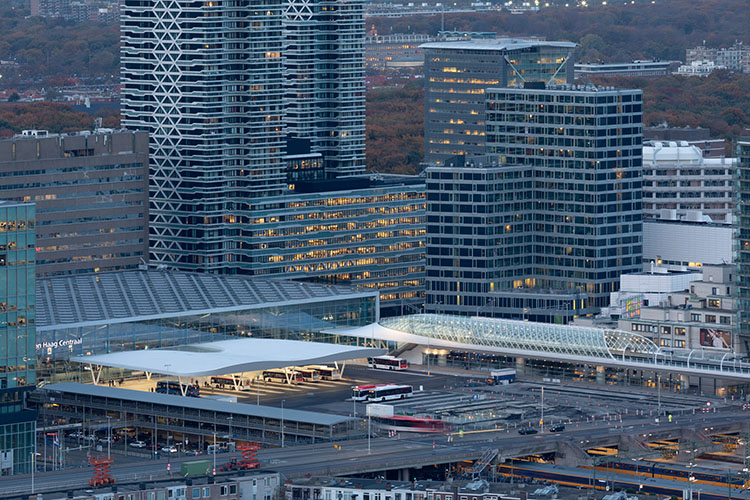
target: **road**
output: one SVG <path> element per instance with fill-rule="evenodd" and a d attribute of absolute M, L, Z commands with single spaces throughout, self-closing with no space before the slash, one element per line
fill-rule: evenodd
<path fill-rule="evenodd" d="M 293 476 L 304 474 L 350 474 L 389 469 L 405 468 L 412 464 L 436 464 L 476 458 L 488 447 L 502 448 L 528 444 L 530 440 L 544 439 L 545 443 L 565 440 L 573 442 L 589 440 L 603 436 L 617 435 L 611 427 L 588 424 L 569 429 L 560 435 L 547 433 L 530 436 L 522 436 L 504 431 L 491 431 L 455 437 L 451 443 L 445 436 L 425 436 L 401 439 L 387 438 L 372 439 L 369 449 L 367 440 L 340 442 L 340 450 L 330 443 L 284 448 L 263 449 L 258 455 L 261 462 L 261 470 L 276 471 Z M 167 459 L 134 463 L 113 464 L 113 475 L 118 482 L 142 481 L 167 478 Z M 50 490 L 64 490 L 86 484 L 91 475 L 91 468 L 79 468 L 35 474 L 35 491 Z M 721 412 L 682 417 L 670 425 L 686 424 L 701 428 L 736 422 L 747 418 L 747 413 L 733 408 Z M 0 489 L 0 495 L 31 492 L 31 475 L 4 477 Z M 650 433 L 662 430 L 669 424 L 655 424 L 652 418 L 634 417 L 623 423 L 627 428 L 626 433 Z M 180 462 L 200 459 L 205 457 L 181 457 L 171 461 L 172 471 L 178 471 Z M 226 453 L 215 456 L 218 467 L 237 453 Z"/>

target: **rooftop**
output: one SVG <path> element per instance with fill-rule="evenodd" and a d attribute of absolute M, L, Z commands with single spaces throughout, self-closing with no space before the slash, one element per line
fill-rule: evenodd
<path fill-rule="evenodd" d="M 437 42 L 431 42 L 421 45 L 420 48 L 427 49 L 448 49 L 475 50 L 506 51 L 519 50 L 534 47 L 556 47 L 573 49 L 578 45 L 572 42 L 562 41 L 550 41 L 516 38 L 498 38 L 494 39 L 484 39 L 453 41 Z"/>
<path fill-rule="evenodd" d="M 213 342 L 184 345 L 165 348 L 118 352 L 97 355 L 72 357 L 71 360 L 81 363 L 184 377 L 196 377 L 240 373 L 298 365 L 323 364 L 382 355 L 386 352 L 381 349 L 294 340 L 249 338 L 245 337 Z"/>
<path fill-rule="evenodd" d="M 278 408 L 240 403 L 232 403 L 206 398 L 189 398 L 181 396 L 93 385 L 76 383 L 59 383 L 44 386 L 41 390 L 114 399 L 118 399 L 141 403 L 156 404 L 167 406 L 187 408 L 195 410 L 204 410 L 244 416 L 280 419 L 282 410 Z M 352 420 L 352 418 L 343 416 L 291 409 L 283 409 L 284 420 L 317 425 L 334 425 Z"/>
<path fill-rule="evenodd" d="M 344 286 L 231 275 L 216 275 L 149 268 L 149 269 L 43 279 L 36 282 L 36 312 L 37 330 L 66 326 L 87 326 L 148 320 L 178 316 L 237 311 L 274 306 L 377 296 L 377 291 L 364 291 Z"/>

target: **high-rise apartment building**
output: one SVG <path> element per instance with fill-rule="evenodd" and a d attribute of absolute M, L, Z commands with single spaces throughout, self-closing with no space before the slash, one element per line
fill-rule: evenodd
<path fill-rule="evenodd" d="M 21 202 L 32 201 L 36 203 L 36 272 L 43 277 L 71 274 L 84 274 L 137 268 L 148 260 L 148 212 L 149 140 L 146 132 L 99 130 L 92 133 L 49 134 L 44 131 L 26 131 L 20 135 L 0 141 L 0 198 Z"/>
<path fill-rule="evenodd" d="M 745 131 L 745 135 L 738 141 L 737 150 L 739 161 L 737 191 L 736 222 L 736 261 L 738 265 L 738 279 L 736 283 L 736 293 L 738 314 L 739 334 L 745 339 L 750 338 L 750 129 Z"/>
<path fill-rule="evenodd" d="M 523 286 L 547 289 L 575 289 L 587 294 L 592 307 L 605 307 L 608 303 L 609 293 L 617 290 L 620 274 L 641 271 L 642 245 L 642 96 L 641 90 L 620 90 L 609 88 L 564 85 L 545 88 L 491 88 L 486 93 L 486 124 L 488 153 L 497 156 L 502 164 L 534 169 L 535 185 L 533 222 L 535 265 Z"/>
<path fill-rule="evenodd" d="M 286 117 L 287 131 L 290 136 L 311 140 L 312 151 L 323 155 L 326 172 L 334 177 L 364 173 L 365 167 L 365 92 L 363 0 L 289 0 L 286 5 L 284 24 L 284 52 L 286 77 Z"/>
<path fill-rule="evenodd" d="M 427 43 L 421 46 L 425 55 L 425 161 L 430 164 L 440 164 L 454 155 L 481 155 L 485 153 L 485 92 L 487 88 L 504 87 L 520 87 L 529 82 L 542 82 L 546 84 L 572 83 L 574 78 L 574 65 L 573 54 L 576 44 L 569 42 L 550 42 L 534 39 L 504 39 L 437 42 Z"/>
<path fill-rule="evenodd" d="M 25 404 L 26 394 L 36 386 L 35 319 L 35 204 L 1 201 L 0 206 L 0 313 L 2 317 L 0 324 L 0 476 L 31 472 L 34 461 L 36 425 L 36 411 L 28 410 Z"/>
<path fill-rule="evenodd" d="M 284 153 L 284 83 L 282 11 L 286 5 L 280 0 L 244 0 L 196 2 L 192 0 L 125 0 L 121 7 L 121 45 L 122 121 L 126 128 L 148 131 L 151 135 L 151 255 L 154 260 L 182 268 L 218 272 L 233 267 L 245 216 L 265 197 L 281 194 L 286 188 Z"/>

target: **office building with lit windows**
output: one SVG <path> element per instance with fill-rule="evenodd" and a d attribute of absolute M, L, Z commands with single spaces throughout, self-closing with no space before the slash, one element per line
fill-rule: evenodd
<path fill-rule="evenodd" d="M 148 201 L 149 145 L 148 134 L 144 132 L 100 130 L 91 133 L 86 131 L 68 134 L 49 134 L 44 131 L 27 131 L 20 135 L 0 141 L 0 198 L 18 201 L 33 201 L 36 205 L 36 270 L 39 276 L 92 273 L 136 268 L 148 260 Z"/>
<path fill-rule="evenodd" d="M 534 170 L 534 214 L 530 227 L 534 244 L 534 266 L 524 283 L 525 287 L 560 290 L 577 290 L 587 295 L 589 307 L 599 308 L 607 306 L 610 292 L 618 291 L 619 275 L 641 271 L 642 254 L 642 91 L 567 85 L 546 87 L 542 84 L 526 86 L 540 88 L 493 88 L 486 91 L 487 153 L 497 157 L 502 164 L 527 167 Z"/>
<path fill-rule="evenodd" d="M 487 88 L 504 87 L 520 87 L 529 82 L 543 82 L 547 84 L 572 83 L 574 78 L 574 59 L 573 54 L 576 44 L 569 42 L 551 42 L 535 39 L 521 39 L 501 38 L 490 40 L 485 39 L 426 43 L 421 46 L 425 57 L 425 162 L 429 164 L 440 164 L 454 155 L 481 155 L 485 153 L 485 92 Z"/>
<path fill-rule="evenodd" d="M 31 473 L 35 450 L 36 412 L 26 408 L 26 394 L 36 386 L 35 323 L 35 208 L 33 203 L 18 203 L 10 201 L 0 201 L 0 315 L 2 319 L 0 323 L 0 476 Z"/>
<path fill-rule="evenodd" d="M 586 293 L 575 289 L 545 289 L 535 286 L 534 272 L 539 264 L 536 224 L 539 206 L 536 200 L 539 176 L 532 166 L 499 164 L 497 157 L 488 155 L 472 157 L 461 155 L 446 160 L 443 165 L 430 166 L 426 169 L 427 181 L 426 288 L 425 311 L 444 314 L 479 315 L 552 323 L 569 323 L 573 318 L 595 312 L 589 307 Z"/>
<path fill-rule="evenodd" d="M 258 276 L 269 276 L 350 285 L 379 291 L 381 312 L 384 316 L 401 313 L 405 308 L 420 305 L 424 299 L 425 251 L 425 183 L 422 177 L 397 175 L 363 175 L 317 182 L 299 182 L 294 185 L 295 192 L 281 197 L 268 199 L 269 209 L 256 211 L 245 229 L 242 247 L 252 260 L 242 261 L 243 271 Z"/>

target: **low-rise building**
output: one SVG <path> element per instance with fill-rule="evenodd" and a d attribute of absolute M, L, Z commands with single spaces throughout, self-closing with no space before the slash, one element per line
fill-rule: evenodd
<path fill-rule="evenodd" d="M 733 178 L 737 165 L 737 158 L 704 158 L 702 150 L 683 141 L 676 142 L 650 141 L 643 145 L 643 212 L 644 218 L 656 217 L 663 209 L 675 210 L 678 215 L 684 215 L 689 212 L 698 210 L 709 216 L 714 221 L 731 221 L 734 210 Z"/>
<path fill-rule="evenodd" d="M 653 340 L 656 344 L 668 350 L 671 348 L 746 354 L 750 352 L 750 341 L 737 335 L 736 314 L 736 300 L 733 296 L 737 267 L 731 264 L 703 265 L 703 276 L 701 280 L 692 281 L 687 290 L 668 293 L 666 299 L 655 305 L 643 306 L 638 314 L 631 317 L 619 318 L 619 329 L 635 332 Z"/>
<path fill-rule="evenodd" d="M 659 77 L 669 74 L 671 68 L 680 64 L 676 61 L 642 60 L 636 60 L 632 62 L 612 63 L 575 63 L 575 77 L 578 79 L 597 76 Z"/>
<path fill-rule="evenodd" d="M 656 126 L 642 128 L 644 141 L 684 141 L 692 146 L 696 146 L 701 149 L 704 157 L 711 158 L 720 158 L 726 156 L 726 140 L 722 138 L 712 138 L 710 129 L 701 127 L 670 127 L 666 121 L 661 124 Z"/>
<path fill-rule="evenodd" d="M 669 270 L 700 269 L 704 264 L 717 263 L 731 263 L 735 261 L 733 243 L 735 229 L 732 224 L 712 221 L 698 212 L 691 212 L 680 218 L 674 210 L 664 210 L 657 217 L 645 220 L 643 224 L 643 256 L 644 270 L 649 270 L 652 264 Z"/>

